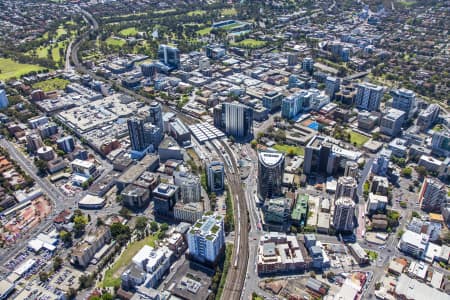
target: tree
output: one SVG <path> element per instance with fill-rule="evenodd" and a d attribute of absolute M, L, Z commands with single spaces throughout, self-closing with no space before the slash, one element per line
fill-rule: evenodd
<path fill-rule="evenodd" d="M 158 231 L 159 227 L 157 222 L 153 221 L 150 223 L 150 228 L 152 232 L 154 232 Z"/>
<path fill-rule="evenodd" d="M 100 226 L 104 225 L 104 221 L 101 219 L 103 218 L 97 217 L 96 225 L 99 226 Z"/>
<path fill-rule="evenodd" d="M 111 294 L 106 292 L 107 293 L 103 293 L 101 297 L 101 300 L 112 300 L 114 299 L 112 295 Z"/>
<path fill-rule="evenodd" d="M 45 272 L 40 272 L 39 274 L 39 278 L 41 282 L 46 282 L 48 279 L 48 274 Z"/>
<path fill-rule="evenodd" d="M 80 289 L 83 289 L 91 287 L 93 284 L 94 283 L 93 278 L 91 275 L 84 275 L 84 274 L 79 277 Z"/>
<path fill-rule="evenodd" d="M 130 240 L 131 236 L 131 231 L 129 227 L 119 222 L 117 222 L 112 224 L 110 228 L 112 237 L 121 245 L 125 244 Z"/>
<path fill-rule="evenodd" d="M 316 273 L 313 271 L 312 271 L 309 273 L 310 277 L 315 278 L 316 278 Z"/>
<path fill-rule="evenodd" d="M 415 218 L 420 218 L 420 214 L 416 211 L 413 211 L 412 213 L 412 217 Z"/>
<path fill-rule="evenodd" d="M 80 236 L 83 233 L 88 222 L 88 220 L 85 216 L 81 215 L 82 216 L 76 216 L 74 219 L 74 232 L 76 236 Z"/>
<path fill-rule="evenodd" d="M 125 218 L 129 218 L 130 214 L 131 214 L 130 210 L 124 207 L 122 207 L 119 212 L 120 215 Z"/>
<path fill-rule="evenodd" d="M 258 144 L 256 140 L 252 140 L 251 143 L 251 147 L 254 149 L 256 149 L 257 145 Z"/>
<path fill-rule="evenodd" d="M 147 226 L 148 221 L 146 217 L 142 216 L 141 216 L 136 219 L 136 223 L 135 228 L 139 231 L 144 231 Z"/>
<path fill-rule="evenodd" d="M 57 256 L 54 258 L 53 265 L 53 270 L 55 271 L 59 270 L 62 266 L 63 262 L 63 259 L 61 257 Z"/>
<path fill-rule="evenodd" d="M 43 160 L 39 159 L 35 159 L 34 163 L 36 167 L 41 174 L 45 174 L 47 172 L 48 168 L 47 163 Z"/>
<path fill-rule="evenodd" d="M 407 177 L 407 178 L 411 177 L 412 173 L 412 169 L 409 167 L 404 168 L 401 172 L 401 174 L 403 177 Z"/>
<path fill-rule="evenodd" d="M 428 173 L 425 167 L 423 166 L 418 166 L 416 169 L 416 171 L 421 178 L 423 178 L 428 175 L 426 174 Z"/>
<path fill-rule="evenodd" d="M 64 244 L 67 245 L 71 245 L 72 243 L 72 237 L 71 233 L 63 230 L 60 233 L 60 237 Z"/>
<path fill-rule="evenodd" d="M 326 274 L 326 278 L 329 280 L 333 279 L 335 275 L 334 273 L 330 271 L 331 272 L 329 272 Z"/>
<path fill-rule="evenodd" d="M 164 232 L 166 232 L 167 231 L 169 227 L 167 223 L 162 223 L 160 227 L 160 230 Z"/>

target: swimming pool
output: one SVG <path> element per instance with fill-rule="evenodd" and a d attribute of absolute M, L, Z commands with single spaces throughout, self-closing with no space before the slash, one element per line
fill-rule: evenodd
<path fill-rule="evenodd" d="M 307 127 L 312 129 L 318 131 L 319 129 L 320 124 L 318 122 L 314 121 L 310 123 Z"/>

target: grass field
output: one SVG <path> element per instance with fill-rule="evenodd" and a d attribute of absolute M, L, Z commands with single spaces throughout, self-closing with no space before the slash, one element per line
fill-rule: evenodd
<path fill-rule="evenodd" d="M 252 39 L 245 39 L 241 41 L 232 45 L 235 45 L 240 47 L 251 48 L 260 48 L 265 46 L 266 44 L 266 42 L 258 40 Z"/>
<path fill-rule="evenodd" d="M 39 71 L 44 69 L 46 69 L 37 65 L 25 64 L 21 64 L 10 59 L 2 58 L 0 58 L 0 80 L 7 80 L 13 77 L 20 78 L 20 76 L 27 74 L 33 71 Z"/>
<path fill-rule="evenodd" d="M 67 30 L 61 25 L 62 26 L 59 26 L 56 32 L 56 38 L 58 38 L 62 36 L 63 35 L 67 34 Z"/>
<path fill-rule="evenodd" d="M 138 30 L 134 27 L 129 27 L 131 28 L 126 28 L 120 31 L 119 34 L 122 36 L 133 36 L 137 34 L 138 32 Z"/>
<path fill-rule="evenodd" d="M 177 10 L 175 9 L 167 9 L 165 10 L 161 10 L 153 12 L 156 14 L 163 14 L 167 13 L 174 12 Z"/>
<path fill-rule="evenodd" d="M 106 44 L 113 47 L 121 47 L 125 45 L 126 43 L 126 41 L 120 38 L 114 37 L 110 37 L 105 40 Z"/>
<path fill-rule="evenodd" d="M 60 48 L 64 50 L 63 53 L 65 53 L 65 49 L 68 43 L 68 41 L 61 41 L 56 44 L 52 44 L 53 48 L 51 49 L 52 57 L 53 61 L 58 63 L 60 61 L 61 57 L 60 52 Z M 36 53 L 37 57 L 42 58 L 47 58 L 48 56 L 48 50 L 49 50 L 51 46 L 49 45 L 44 47 L 40 47 L 36 49 Z M 31 51 L 30 51 L 26 53 L 30 55 L 31 55 Z"/>
<path fill-rule="evenodd" d="M 124 271 L 123 269 L 128 266 L 134 256 L 144 245 L 148 245 L 155 248 L 155 243 L 157 239 L 155 235 L 150 235 L 142 240 L 133 243 L 129 245 L 112 267 L 106 271 L 104 279 L 102 283 L 102 287 L 109 287 L 120 286 L 121 281 L 120 277 L 121 273 L 117 271 Z"/>
<path fill-rule="evenodd" d="M 197 31 L 197 34 L 202 35 L 206 35 L 210 33 L 212 29 L 211 27 L 207 27 L 202 29 L 201 29 Z"/>
<path fill-rule="evenodd" d="M 66 87 L 70 82 L 70 81 L 64 79 L 58 78 L 55 78 L 43 81 L 33 84 L 32 88 L 36 89 L 40 89 L 46 92 L 57 90 L 64 90 Z"/>
<path fill-rule="evenodd" d="M 370 138 L 366 136 L 356 132 L 352 131 L 350 131 L 350 141 L 352 144 L 356 144 L 357 147 L 361 146 L 367 142 Z"/>
<path fill-rule="evenodd" d="M 281 152 L 283 152 L 287 154 L 289 153 L 293 153 L 295 155 L 304 156 L 304 148 L 302 147 L 279 144 L 276 144 L 273 148 Z"/>
<path fill-rule="evenodd" d="M 206 11 L 202 10 L 193 10 L 195 11 L 191 11 L 186 14 L 189 16 L 193 16 L 202 15 L 206 13 Z"/>
<path fill-rule="evenodd" d="M 377 259 L 378 255 L 378 253 L 374 251 L 368 250 L 366 250 L 366 252 L 368 255 L 370 260 L 375 261 Z"/>
<path fill-rule="evenodd" d="M 224 16 L 233 16 L 237 14 L 237 12 L 235 8 L 226 8 L 228 9 L 223 9 L 221 10 L 221 14 Z"/>

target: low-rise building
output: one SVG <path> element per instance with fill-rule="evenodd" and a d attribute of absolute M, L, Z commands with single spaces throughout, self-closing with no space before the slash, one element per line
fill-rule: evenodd
<path fill-rule="evenodd" d="M 348 247 L 351 253 L 357 262 L 361 265 L 366 264 L 369 262 L 369 258 L 367 253 L 366 252 L 358 243 L 353 243 L 355 244 L 349 244 Z"/>
<path fill-rule="evenodd" d="M 405 112 L 402 111 L 394 108 L 391 108 L 383 117 L 381 120 L 380 127 L 380 132 L 389 136 L 393 137 L 397 136 L 400 132 L 405 119 Z"/>
<path fill-rule="evenodd" d="M 304 258 L 298 241 L 295 235 L 287 235 L 283 233 L 271 232 L 261 237 L 259 244 L 258 251 L 257 266 L 258 274 L 265 274 L 299 272 L 303 272 L 307 266 L 306 260 Z"/>
<path fill-rule="evenodd" d="M 383 211 L 385 210 L 388 203 L 388 199 L 386 196 L 378 195 L 377 195 L 373 193 L 369 193 L 367 207 L 366 205 L 367 211 L 368 213 L 372 213 L 378 211 Z"/>
<path fill-rule="evenodd" d="M 84 268 L 88 266 L 89 263 L 96 253 L 100 249 L 107 243 L 111 242 L 111 234 L 110 230 L 108 226 L 101 226 L 96 228 L 87 234 L 83 241 L 76 245 L 73 250 L 71 256 L 71 262 L 75 265 L 80 266 Z"/>
<path fill-rule="evenodd" d="M 409 255 L 419 258 L 423 256 L 426 250 L 429 241 L 429 237 L 425 234 L 421 234 L 408 230 L 406 230 L 403 234 L 398 245 L 399 249 Z"/>

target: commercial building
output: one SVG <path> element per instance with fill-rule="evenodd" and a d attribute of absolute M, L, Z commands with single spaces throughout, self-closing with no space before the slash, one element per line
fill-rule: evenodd
<path fill-rule="evenodd" d="M 276 111 L 280 109 L 283 97 L 284 96 L 280 93 L 276 91 L 272 91 L 265 93 L 265 94 L 262 99 L 262 103 L 264 107 L 268 109 L 271 113 Z"/>
<path fill-rule="evenodd" d="M 75 145 L 75 144 L 74 140 L 72 136 L 66 136 L 57 140 L 57 144 L 59 148 L 60 149 L 64 151 L 65 153 L 69 153 L 73 152 Z"/>
<path fill-rule="evenodd" d="M 224 170 L 224 166 L 223 162 L 212 162 L 207 165 L 206 176 L 207 174 L 207 183 L 209 192 L 216 192 L 214 193 L 220 192 L 224 190 L 224 181 L 225 175 Z"/>
<path fill-rule="evenodd" d="M 310 57 L 305 57 L 302 62 L 302 70 L 309 73 L 312 73 L 314 69 L 314 60 Z"/>
<path fill-rule="evenodd" d="M 78 202 L 78 207 L 81 209 L 99 209 L 103 208 L 106 202 L 105 198 L 98 196 L 87 194 Z"/>
<path fill-rule="evenodd" d="M 120 177 L 115 180 L 115 183 L 117 187 L 118 192 L 121 192 L 124 188 L 130 184 L 134 183 L 137 179 L 147 171 L 150 172 L 154 171 L 158 168 L 160 163 L 160 159 L 159 155 L 151 154 L 147 154 L 144 158 L 127 168 L 120 176 Z M 159 183 L 159 178 L 157 180 Z"/>
<path fill-rule="evenodd" d="M 380 132 L 389 136 L 393 137 L 397 136 L 400 132 L 405 119 L 406 114 L 402 111 L 394 108 L 390 108 L 387 113 L 382 117 L 380 125 Z"/>
<path fill-rule="evenodd" d="M 177 48 L 166 45 L 160 45 L 158 51 L 158 58 L 160 62 L 169 67 L 173 69 L 179 68 L 180 66 L 180 52 Z"/>
<path fill-rule="evenodd" d="M 143 208 L 147 206 L 149 202 L 150 198 L 151 190 L 134 184 L 130 184 L 121 192 L 122 200 L 123 205 L 124 205 L 134 210 Z"/>
<path fill-rule="evenodd" d="M 371 213 L 379 211 L 384 211 L 386 208 L 388 201 L 387 196 L 377 195 L 373 193 L 369 193 L 368 199 L 367 210 L 368 213 Z"/>
<path fill-rule="evenodd" d="M 441 208 L 447 204 L 447 193 L 445 185 L 436 179 L 434 178 L 425 178 L 422 185 L 419 195 L 419 202 L 422 209 L 429 212 L 440 212 Z"/>
<path fill-rule="evenodd" d="M 223 217 L 216 214 L 205 214 L 202 218 L 197 221 L 190 229 L 187 234 L 189 252 L 189 256 L 195 260 L 208 263 L 215 263 L 220 255 L 223 251 L 225 244 L 225 239 Z"/>
<path fill-rule="evenodd" d="M 354 219 L 355 203 L 352 198 L 346 197 L 340 197 L 335 202 L 335 209 L 333 219 L 333 225 L 336 231 L 341 232 L 349 232 L 353 230 L 354 226 Z"/>
<path fill-rule="evenodd" d="M 0 91 L 0 109 L 6 108 L 8 106 L 9 102 L 6 94 L 6 91 L 2 89 Z"/>
<path fill-rule="evenodd" d="M 360 109 L 363 109 L 369 111 L 375 111 L 379 110 L 380 102 L 383 96 L 383 87 L 374 85 L 369 83 L 362 83 L 357 85 L 357 93 L 355 99 L 356 106 Z"/>
<path fill-rule="evenodd" d="M 148 121 L 160 129 L 161 134 L 161 138 L 162 140 L 164 129 L 164 123 L 161 104 L 155 101 L 153 101 L 150 105 L 149 112 Z"/>
<path fill-rule="evenodd" d="M 128 130 L 132 150 L 136 152 L 143 153 L 147 152 L 149 149 L 152 150 L 158 147 L 160 141 L 162 137 L 161 129 L 149 123 L 145 123 L 143 119 L 135 118 L 127 120 Z M 152 149 L 149 148 L 152 147 Z"/>
<path fill-rule="evenodd" d="M 426 109 L 421 111 L 418 116 L 417 122 L 417 126 L 423 131 L 427 130 L 429 128 L 434 125 L 438 118 L 439 117 L 440 109 L 439 105 L 435 104 L 430 104 Z"/>
<path fill-rule="evenodd" d="M 394 108 L 402 111 L 406 113 L 405 119 L 411 119 L 413 116 L 416 110 L 416 102 L 415 93 L 412 91 L 405 89 L 393 89 L 395 90 L 391 90 L 390 94 L 393 98 L 392 108 Z"/>
<path fill-rule="evenodd" d="M 214 109 L 214 125 L 218 128 L 222 130 L 227 134 L 232 136 L 236 138 L 241 138 L 250 137 L 253 133 L 253 112 L 252 108 L 248 107 L 237 102 L 231 103 L 224 103 L 220 106 L 216 106 Z"/>
<path fill-rule="evenodd" d="M 204 207 L 202 202 L 195 202 L 189 203 L 177 202 L 174 207 L 174 218 L 179 221 L 188 222 L 193 224 L 194 223 L 203 216 L 204 211 Z"/>
<path fill-rule="evenodd" d="M 160 183 L 153 191 L 152 195 L 154 203 L 154 209 L 156 214 L 162 216 L 169 217 L 173 217 L 173 209 L 175 205 L 179 198 L 179 186 L 164 183 Z"/>
<path fill-rule="evenodd" d="M 417 258 L 421 258 L 425 254 L 429 241 L 429 236 L 425 234 L 421 233 L 417 233 L 409 230 L 406 230 L 403 234 L 399 242 L 398 247 L 400 250 L 408 254 Z"/>
<path fill-rule="evenodd" d="M 345 165 L 344 176 L 347 176 L 352 177 L 356 179 L 359 178 L 359 164 L 353 161 L 347 161 Z"/>
<path fill-rule="evenodd" d="M 434 154 L 442 156 L 447 157 L 450 155 L 450 130 L 444 126 L 444 130 L 434 132 L 432 138 L 432 151 Z"/>
<path fill-rule="evenodd" d="M 178 186 L 179 188 L 181 200 L 185 203 L 194 202 L 199 202 L 201 199 L 201 187 L 200 178 L 192 173 L 180 172 L 174 172 L 174 184 Z"/>
<path fill-rule="evenodd" d="M 282 191 L 282 187 L 284 171 L 285 158 L 284 153 L 279 152 L 275 151 L 258 151 L 258 196 L 261 200 L 272 197 L 281 195 Z"/>
<path fill-rule="evenodd" d="M 387 173 L 389 165 L 391 154 L 392 156 L 392 151 L 385 148 L 383 148 L 378 154 L 374 161 L 374 162 L 372 166 L 372 173 L 373 173 L 380 176 L 385 176 Z"/>
<path fill-rule="evenodd" d="M 356 192 L 357 186 L 357 182 L 355 178 L 353 177 L 347 176 L 343 176 L 338 178 L 336 189 L 335 198 L 336 199 L 343 197 L 354 199 L 357 197 Z"/>
<path fill-rule="evenodd" d="M 267 198 L 264 203 L 263 208 L 263 217 L 264 215 L 263 226 L 265 230 L 282 231 L 286 229 L 287 221 L 289 220 L 291 211 L 291 204 L 288 198 L 280 197 L 278 198 Z"/>
<path fill-rule="evenodd" d="M 348 248 L 353 256 L 357 262 L 361 265 L 369 263 L 369 259 L 368 255 L 364 249 L 357 243 L 353 243 L 355 244 L 348 244 Z"/>
<path fill-rule="evenodd" d="M 160 248 L 155 249 L 145 244 L 144 246 L 132 259 L 132 265 L 121 275 L 122 287 L 127 290 L 133 289 L 140 285 L 142 285 L 147 288 L 155 288 L 169 269 L 170 268 L 173 252 L 165 246 Z"/>
<path fill-rule="evenodd" d="M 169 123 L 169 132 L 172 137 L 176 140 L 178 144 L 182 145 L 189 144 L 191 141 L 191 135 L 190 131 L 186 125 L 185 125 L 181 120 L 177 119 Z"/>
<path fill-rule="evenodd" d="M 335 94 L 339 91 L 340 87 L 340 79 L 335 77 L 328 76 L 325 81 L 325 92 L 330 98 L 330 100 L 334 100 L 335 96 Z"/>
<path fill-rule="evenodd" d="M 358 129 L 368 132 L 370 132 L 378 125 L 380 118 L 376 115 L 370 112 L 366 111 L 360 111 L 358 114 Z"/>
<path fill-rule="evenodd" d="M 110 230 L 108 226 L 99 226 L 87 234 L 83 241 L 74 247 L 71 256 L 71 262 L 75 265 L 85 268 L 89 263 L 94 256 L 103 246 L 111 241 L 111 235 Z"/>
<path fill-rule="evenodd" d="M 95 163 L 78 159 L 76 159 L 70 163 L 73 171 L 75 174 L 80 175 L 87 178 L 96 178 L 99 174 L 99 172 L 95 164 Z"/>
<path fill-rule="evenodd" d="M 430 286 L 415 279 L 409 277 L 405 274 L 401 274 L 397 282 L 395 287 L 394 296 L 399 299 L 418 300 L 427 299 L 440 300 L 444 300 L 448 299 L 448 295 Z"/>
<path fill-rule="evenodd" d="M 292 119 L 309 106 L 311 95 L 308 91 L 303 90 L 290 95 L 282 100 L 282 104 L 281 113 L 282 117 L 288 119 Z"/>
<path fill-rule="evenodd" d="M 298 226 L 304 226 L 306 223 L 308 215 L 308 207 L 309 195 L 305 194 L 299 194 L 297 197 L 296 202 L 292 210 L 291 217 L 291 221 Z"/>
<path fill-rule="evenodd" d="M 286 235 L 285 233 L 269 232 L 260 238 L 258 249 L 257 266 L 258 274 L 263 275 L 278 273 L 302 272 L 307 268 L 307 263 L 304 257 L 297 239 L 295 235 Z"/>

